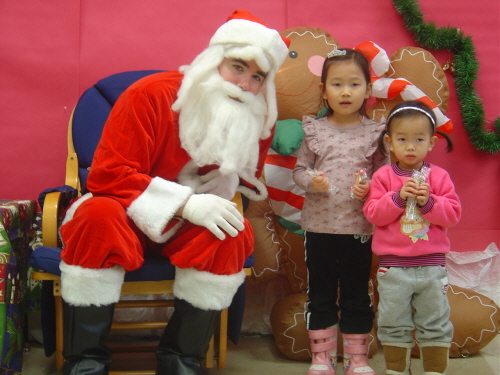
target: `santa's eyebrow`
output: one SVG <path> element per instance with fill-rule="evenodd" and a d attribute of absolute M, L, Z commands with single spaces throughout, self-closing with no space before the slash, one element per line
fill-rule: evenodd
<path fill-rule="evenodd" d="M 267 74 L 261 71 L 257 71 L 257 74 L 260 75 L 263 79 L 264 80 L 266 79 L 267 75 Z"/>
<path fill-rule="evenodd" d="M 249 67 L 248 63 L 244 60 L 238 59 L 233 59 L 234 62 L 237 62 L 241 64 L 247 68 L 249 68 Z M 263 81 L 267 76 L 267 74 L 259 70 L 255 73 L 259 75 L 263 78 Z"/>

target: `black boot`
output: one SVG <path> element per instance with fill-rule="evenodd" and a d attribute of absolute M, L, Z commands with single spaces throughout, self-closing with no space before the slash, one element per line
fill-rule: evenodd
<path fill-rule="evenodd" d="M 64 344 L 63 355 L 65 359 L 65 363 L 63 366 L 63 375 L 107 375 L 111 359 L 111 350 L 103 343 L 110 329 L 113 317 L 114 309 L 114 304 L 101 306 L 73 306 L 63 301 L 63 312 Z"/>
<path fill-rule="evenodd" d="M 220 311 L 203 310 L 195 307 L 184 300 L 175 298 L 174 303 L 174 312 L 167 326 L 161 339 L 156 353 L 157 359 L 157 375 L 203 375 L 201 361 L 204 357 L 211 339 L 215 330 L 217 320 L 220 314 Z"/>

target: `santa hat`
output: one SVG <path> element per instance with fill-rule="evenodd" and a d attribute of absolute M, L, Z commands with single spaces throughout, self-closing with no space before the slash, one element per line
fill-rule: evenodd
<path fill-rule="evenodd" d="M 242 53 L 236 57 L 247 60 L 254 59 L 259 67 L 267 73 L 272 70 L 277 71 L 288 54 L 289 39 L 281 37 L 277 31 L 269 28 L 262 21 L 251 15 L 248 11 L 240 10 L 236 10 L 228 19 L 226 23 L 219 28 L 210 40 L 210 45 L 234 45 L 234 48 L 239 48 Z"/>
<path fill-rule="evenodd" d="M 236 58 L 248 61 L 254 60 L 260 68 L 267 74 L 265 82 L 266 91 L 265 95 L 268 109 L 267 118 L 262 131 L 261 138 L 265 139 L 269 137 L 277 117 L 277 106 L 274 80 L 276 73 L 287 56 L 290 40 L 281 36 L 276 30 L 269 28 L 260 20 L 244 10 L 236 10 L 228 17 L 227 22 L 220 26 L 211 39 L 208 48 L 195 58 L 190 66 L 181 67 L 181 71 L 185 74 L 177 99 L 172 108 L 177 111 L 182 107 L 183 102 L 187 99 L 189 90 L 192 85 L 213 69 L 218 67 L 224 58 Z"/>

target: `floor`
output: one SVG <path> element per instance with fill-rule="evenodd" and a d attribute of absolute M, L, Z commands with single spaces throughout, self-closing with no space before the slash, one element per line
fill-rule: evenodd
<path fill-rule="evenodd" d="M 305 375 L 309 366 L 307 362 L 298 362 L 287 358 L 279 352 L 272 336 L 267 335 L 243 336 L 237 346 L 229 342 L 226 368 L 222 370 L 211 369 L 207 370 L 207 375 Z M 468 358 L 451 358 L 447 374 L 452 375 L 500 375 L 500 334 L 477 354 Z M 29 351 L 25 352 L 22 375 L 57 375 L 54 356 L 48 358 L 44 355 L 42 346 L 35 342 L 31 342 Z M 380 351 L 369 362 L 378 375 L 384 374 L 385 367 L 382 355 Z M 423 374 L 419 359 L 413 359 L 411 367 L 413 375 Z M 337 373 L 343 374 L 342 369 Z"/>

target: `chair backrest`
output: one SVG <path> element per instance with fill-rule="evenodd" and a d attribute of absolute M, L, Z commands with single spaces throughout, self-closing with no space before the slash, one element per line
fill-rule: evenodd
<path fill-rule="evenodd" d="M 107 119 L 111 109 L 122 92 L 137 80 L 151 74 L 160 72 L 163 70 L 142 70 L 138 71 L 130 71 L 114 74 L 100 80 L 93 86 L 86 90 L 79 99 L 74 109 L 71 127 L 73 146 L 78 158 L 78 174 L 80 181 L 80 186 L 85 187 L 88 174 L 88 169 L 91 165 L 94 153 L 101 136 L 103 127 Z"/>

